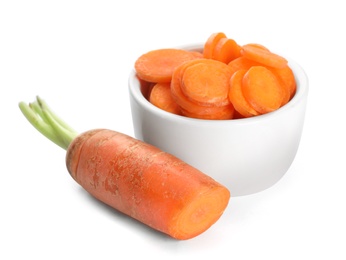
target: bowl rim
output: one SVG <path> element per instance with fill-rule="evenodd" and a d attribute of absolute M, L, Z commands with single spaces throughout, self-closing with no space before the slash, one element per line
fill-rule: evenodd
<path fill-rule="evenodd" d="M 130 95 L 134 97 L 137 102 L 144 108 L 159 117 L 165 118 L 165 120 L 169 120 L 189 123 L 192 124 L 198 124 L 202 125 L 207 124 L 207 125 L 212 124 L 217 126 L 227 124 L 236 124 L 255 123 L 261 121 L 267 120 L 271 118 L 279 116 L 286 111 L 294 107 L 303 100 L 304 100 L 308 93 L 309 89 L 309 84 L 307 75 L 303 68 L 295 61 L 285 56 L 288 61 L 289 65 L 293 71 L 297 83 L 297 87 L 296 92 L 292 99 L 286 104 L 278 109 L 272 112 L 252 117 L 246 118 L 235 119 L 219 120 L 203 119 L 191 118 L 183 116 L 170 113 L 159 108 L 153 105 L 145 98 L 140 89 L 140 81 L 136 74 L 134 67 L 131 71 L 128 80 L 129 89 Z M 174 47 L 175 48 L 197 51 L 203 51 L 203 44 L 191 44 Z"/>

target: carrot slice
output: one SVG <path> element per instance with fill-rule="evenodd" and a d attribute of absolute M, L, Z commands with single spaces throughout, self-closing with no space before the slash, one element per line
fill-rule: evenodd
<path fill-rule="evenodd" d="M 203 106 L 187 98 L 181 89 L 182 79 L 185 69 L 190 66 L 199 62 L 199 60 L 194 60 L 185 63 L 177 67 L 173 73 L 172 80 L 170 85 L 172 97 L 179 106 L 182 112 L 185 111 L 184 115 L 188 116 L 188 114 L 195 115 L 194 117 L 199 118 L 210 118 L 212 114 L 222 114 L 222 112 L 226 108 L 215 106 L 209 105 L 207 104 Z M 229 111 L 230 117 L 232 112 Z M 229 110 L 232 110 L 230 107 Z"/>
<path fill-rule="evenodd" d="M 288 65 L 283 68 L 280 69 L 276 68 L 272 68 L 271 70 L 279 79 L 282 83 L 284 85 L 285 85 L 287 89 L 288 87 L 290 99 L 293 97 L 296 91 L 296 82 L 294 74 L 291 68 Z"/>
<path fill-rule="evenodd" d="M 244 116 L 240 114 L 237 110 L 234 110 L 233 118 L 231 119 L 241 119 L 246 118 Z"/>
<path fill-rule="evenodd" d="M 232 104 L 231 103 L 223 107 L 215 107 L 215 108 L 216 109 L 211 112 L 207 113 L 204 111 L 209 111 L 213 108 L 200 106 L 198 113 L 191 112 L 187 110 L 181 109 L 182 116 L 183 115 L 192 118 L 200 119 L 215 120 L 228 120 L 233 118 L 235 110 Z"/>
<path fill-rule="evenodd" d="M 286 59 L 281 56 L 278 55 L 267 50 L 257 47 L 259 46 L 248 45 L 250 44 L 242 46 L 241 52 L 243 56 L 251 60 L 253 60 L 267 66 L 278 68 L 284 68 L 288 63 Z"/>
<path fill-rule="evenodd" d="M 283 98 L 281 106 L 282 106 L 288 103 L 291 98 L 291 88 L 293 88 L 293 86 L 291 86 L 291 82 L 286 82 L 285 77 L 287 76 L 284 68 L 283 69 L 279 69 L 270 67 L 267 67 L 277 78 L 283 90 Z M 295 82 L 294 83 L 295 85 Z"/>
<path fill-rule="evenodd" d="M 283 88 L 284 93 L 284 97 L 282 103 L 282 105 L 286 104 L 294 94 L 295 90 L 295 79 L 292 71 L 287 65 L 286 67 L 281 69 L 267 66 L 266 67 L 274 73 L 280 81 Z M 254 66 L 265 66 L 262 64 L 248 59 L 243 56 L 240 57 L 235 59 L 228 64 L 232 70 L 232 74 L 233 76 L 235 72 L 239 70 L 247 70 Z"/>
<path fill-rule="evenodd" d="M 170 85 L 170 83 L 156 83 L 153 87 L 150 95 L 149 100 L 152 104 L 161 109 L 174 114 L 180 114 L 180 109 L 178 105 L 174 100 L 171 94 Z"/>
<path fill-rule="evenodd" d="M 190 51 L 191 54 L 196 58 L 204 58 L 203 53 L 202 53 L 198 51 Z"/>
<path fill-rule="evenodd" d="M 190 99 L 200 104 L 206 104 L 219 106 L 223 106 L 229 103 L 228 95 L 229 87 L 230 82 L 229 81 L 231 75 L 229 66 L 226 64 L 215 60 L 209 59 L 200 59 L 198 63 L 192 65 L 187 67 L 184 71 L 181 88 L 183 93 Z"/>
<path fill-rule="evenodd" d="M 236 71 L 231 78 L 230 83 L 231 81 L 230 85 L 229 98 L 234 107 L 236 111 L 244 117 L 250 117 L 255 116 L 259 114 L 247 101 L 244 97 L 242 90 L 242 81 L 245 74 L 246 74 L 247 70 L 243 69 Z"/>
<path fill-rule="evenodd" d="M 259 48 L 266 51 L 270 51 L 268 48 L 263 45 L 256 43 L 249 43 L 244 45 L 243 44 L 243 48 L 245 46 L 250 46 Z"/>
<path fill-rule="evenodd" d="M 228 64 L 228 63 L 236 58 L 240 57 L 241 55 L 240 50 L 241 52 L 241 48 L 233 39 L 227 38 L 221 38 L 217 43 L 214 48 L 212 55 L 213 60 L 214 59 Z"/>
<path fill-rule="evenodd" d="M 243 69 L 243 70 L 247 70 L 251 68 L 253 66 L 260 66 L 261 64 L 252 60 L 250 60 L 242 56 L 235 59 L 228 63 L 228 65 L 231 69 L 231 75 L 232 75 L 237 71 Z"/>
<path fill-rule="evenodd" d="M 263 114 L 273 111 L 277 109 L 281 106 L 284 94 L 281 84 L 277 78 L 270 70 L 263 66 L 252 66 L 246 73 L 243 78 L 242 90 L 245 98 L 254 109 L 260 113 Z"/>
<path fill-rule="evenodd" d="M 200 110 L 200 106 L 197 104 L 188 99 L 184 94 L 181 89 L 182 77 L 184 72 L 187 67 L 193 64 L 195 64 L 199 62 L 199 60 L 193 60 L 180 65 L 174 70 L 171 81 L 170 86 L 172 97 L 175 101 L 182 109 L 196 113 Z M 205 112 L 209 114 L 209 111 Z"/>
<path fill-rule="evenodd" d="M 140 84 L 140 88 L 141 92 L 146 99 L 149 99 L 150 93 L 152 88 L 154 84 L 155 83 L 145 81 L 139 78 L 138 79 Z"/>
<path fill-rule="evenodd" d="M 222 32 L 219 32 L 211 34 L 207 40 L 204 45 L 203 54 L 204 58 L 211 59 L 212 59 L 213 52 L 215 47 L 219 40 L 223 38 L 227 38 L 225 34 Z"/>
<path fill-rule="evenodd" d="M 159 82 L 170 82 L 174 68 L 186 61 L 191 60 L 196 58 L 192 52 L 180 49 L 159 49 L 150 51 L 142 55 L 136 60 L 135 65 L 135 69 L 137 73 L 138 77 L 146 81 L 158 83 Z"/>

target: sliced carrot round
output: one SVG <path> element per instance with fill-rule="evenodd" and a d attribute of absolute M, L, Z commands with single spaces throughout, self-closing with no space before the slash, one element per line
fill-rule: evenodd
<path fill-rule="evenodd" d="M 283 84 L 287 87 L 289 91 L 290 99 L 293 97 L 296 91 L 296 82 L 294 74 L 291 68 L 288 65 L 283 68 L 279 69 L 275 68 L 271 69 L 271 70 L 279 79 L 282 83 Z"/>
<path fill-rule="evenodd" d="M 181 89 L 182 79 L 185 69 L 190 66 L 199 62 L 198 60 L 194 60 L 185 63 L 177 67 L 173 73 L 172 80 L 170 86 L 172 96 L 175 101 L 179 106 L 181 110 L 186 112 L 185 115 L 189 114 L 194 115 L 192 114 L 199 115 L 198 119 L 199 118 L 206 117 L 215 114 L 219 114 L 225 107 L 221 107 L 209 105 L 202 105 L 192 101 L 185 96 Z"/>
<path fill-rule="evenodd" d="M 190 51 L 191 54 L 196 58 L 204 58 L 203 53 L 198 51 Z"/>
<path fill-rule="evenodd" d="M 227 38 L 221 38 L 217 43 L 215 46 L 212 54 L 212 58 L 214 59 L 228 64 L 231 61 L 241 56 L 241 48 L 233 39 Z"/>
<path fill-rule="evenodd" d="M 280 107 L 282 103 L 284 93 L 281 84 L 277 78 L 270 70 L 263 66 L 252 66 L 246 73 L 243 78 L 242 90 L 245 98 L 254 109 L 260 113 L 263 114 L 274 111 Z"/>
<path fill-rule="evenodd" d="M 271 52 L 265 49 L 259 48 L 258 46 L 254 46 L 249 44 L 242 46 L 241 52 L 243 56 L 251 60 L 253 60 L 262 64 L 266 66 L 268 66 L 276 68 L 283 68 L 287 66 L 288 62 L 285 58 L 281 56 Z"/>
<path fill-rule="evenodd" d="M 198 113 L 204 109 L 208 110 L 212 108 L 208 107 L 201 107 L 199 111 L 197 113 L 191 112 L 187 110 L 181 109 L 182 114 L 188 117 L 193 118 L 201 119 L 218 120 L 225 120 L 232 119 L 235 111 L 233 106 L 231 103 L 226 106 L 222 107 L 216 107 L 216 109 L 218 109 L 208 113 Z"/>
<path fill-rule="evenodd" d="M 141 92 L 146 99 L 149 99 L 150 93 L 152 88 L 155 83 L 149 82 L 146 81 L 139 78 L 138 79 L 140 83 L 140 88 Z"/>
<path fill-rule="evenodd" d="M 286 104 L 294 94 L 295 90 L 295 79 L 292 70 L 287 66 L 283 68 L 275 68 L 267 66 L 265 66 L 275 74 L 279 80 L 282 86 L 284 93 L 284 97 L 282 103 L 282 105 Z M 235 59 L 228 64 L 231 69 L 232 73 L 230 74 L 234 75 L 235 72 L 239 70 L 247 70 L 254 66 L 264 66 L 264 65 L 255 61 L 248 59 L 243 56 L 240 57 Z"/>
<path fill-rule="evenodd" d="M 229 98 L 235 109 L 240 114 L 244 117 L 251 117 L 259 114 L 246 100 L 244 97 L 242 90 L 242 84 L 243 78 L 247 71 L 248 70 L 242 69 L 237 71 L 236 71 L 231 78 L 230 85 Z"/>
<path fill-rule="evenodd" d="M 282 71 L 285 69 L 280 69 L 269 67 L 267 67 L 277 78 L 280 83 L 281 86 L 283 91 L 283 97 L 281 105 L 282 106 L 288 103 L 291 97 L 291 87 L 292 87 L 288 81 L 287 83 L 284 77 L 286 72 Z"/>
<path fill-rule="evenodd" d="M 152 104 L 161 109 L 174 114 L 180 114 L 180 109 L 178 105 L 173 98 L 171 94 L 170 85 L 170 83 L 156 83 L 153 87 L 150 94 L 149 100 Z"/>
<path fill-rule="evenodd" d="M 195 61 L 190 61 L 183 64 L 182 64 L 175 69 L 173 73 L 172 78 L 170 85 L 172 96 L 176 103 L 183 109 L 195 113 L 200 110 L 200 106 L 197 104 L 188 99 L 182 91 L 181 88 L 183 74 L 185 69 L 189 66 L 193 64 L 195 64 L 199 62 L 199 60 L 193 60 Z"/>
<path fill-rule="evenodd" d="M 203 54 L 204 58 L 211 59 L 213 54 L 214 49 L 219 40 L 223 38 L 227 38 L 225 34 L 222 32 L 217 32 L 219 33 L 215 33 L 211 34 L 207 40 L 204 45 Z"/>
<path fill-rule="evenodd" d="M 136 60 L 135 65 L 135 69 L 139 78 L 149 82 L 156 82 L 154 83 L 163 82 L 170 82 L 174 68 L 186 61 L 191 60 L 196 58 L 195 54 L 191 52 L 185 50 L 179 49 L 158 49 L 146 53 L 142 55 Z"/>
<path fill-rule="evenodd" d="M 259 48 L 261 49 L 269 52 L 270 50 L 266 47 L 263 45 L 256 43 L 249 43 L 244 45 L 243 44 L 243 48 L 245 46 L 250 46 L 254 47 Z"/>
<path fill-rule="evenodd" d="M 250 60 L 242 56 L 235 59 L 228 63 L 229 68 L 230 66 L 231 71 L 231 75 L 232 75 L 237 71 L 242 69 L 247 70 L 251 68 L 253 66 L 260 66 L 261 64 L 256 62 L 252 60 Z"/>
<path fill-rule="evenodd" d="M 201 59 L 199 62 L 186 68 L 183 75 L 181 88 L 183 92 L 187 97 L 195 102 L 202 104 L 212 104 L 218 106 L 223 106 L 229 103 L 228 95 L 229 87 L 230 82 L 229 81 L 231 75 L 229 66 L 224 63 L 215 60 L 207 59 Z"/>

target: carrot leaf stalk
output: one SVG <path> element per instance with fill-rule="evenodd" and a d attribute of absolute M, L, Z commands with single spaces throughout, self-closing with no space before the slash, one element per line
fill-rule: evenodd
<path fill-rule="evenodd" d="M 32 125 L 42 134 L 56 144 L 62 148 L 66 150 L 74 138 L 79 134 L 74 130 L 54 113 L 49 107 L 46 102 L 37 96 L 35 101 L 31 103 L 27 104 L 23 102 L 19 102 L 19 107 L 23 114 Z"/>

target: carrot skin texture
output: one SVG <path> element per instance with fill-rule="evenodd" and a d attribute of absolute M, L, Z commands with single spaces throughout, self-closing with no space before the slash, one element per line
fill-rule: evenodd
<path fill-rule="evenodd" d="M 97 199 L 155 229 L 180 240 L 190 239 L 204 232 L 220 218 L 230 199 L 230 193 L 228 189 L 200 171 L 169 154 L 153 146 L 123 134 L 114 131 L 103 129 L 99 129 L 83 133 L 73 140 L 67 151 L 66 158 L 67 168 L 74 180 Z"/>

